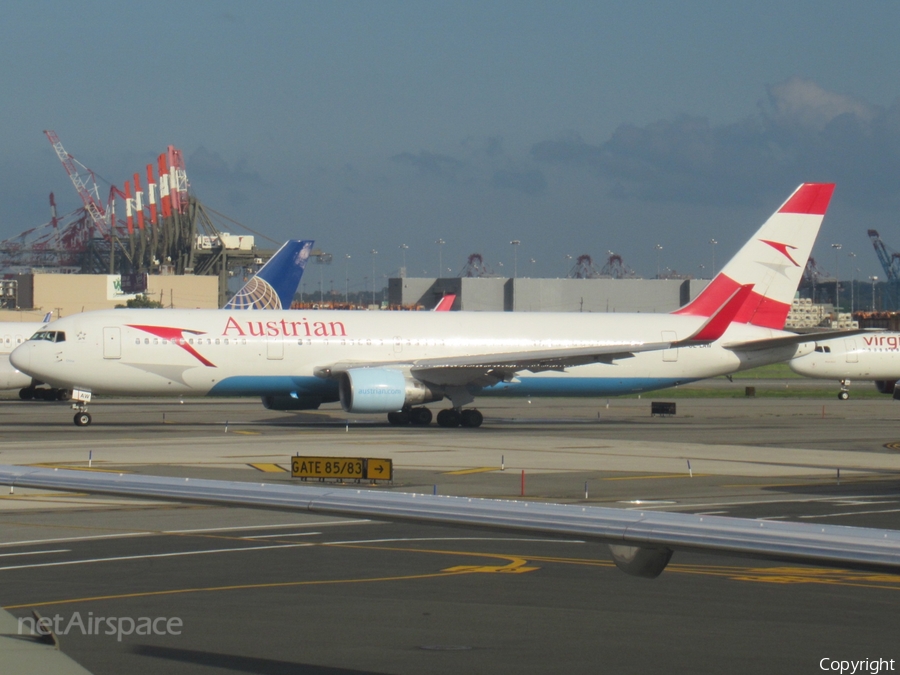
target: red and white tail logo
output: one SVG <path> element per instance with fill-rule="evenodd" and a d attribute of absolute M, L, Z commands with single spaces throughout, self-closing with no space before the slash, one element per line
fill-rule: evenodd
<path fill-rule="evenodd" d="M 728 263 L 698 297 L 674 314 L 711 317 L 742 287 L 752 286 L 752 291 L 734 318 L 734 322 L 778 329 L 783 328 L 805 267 L 835 187 L 832 183 L 806 183 L 800 186 Z"/>

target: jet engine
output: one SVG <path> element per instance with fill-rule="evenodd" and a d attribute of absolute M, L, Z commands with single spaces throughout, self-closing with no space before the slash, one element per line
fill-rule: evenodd
<path fill-rule="evenodd" d="M 890 395 L 895 393 L 895 388 L 896 380 L 879 380 L 874 382 L 879 393 L 886 394 Z"/>
<path fill-rule="evenodd" d="M 267 409 L 284 411 L 295 410 L 307 410 L 318 409 L 323 401 L 322 396 L 306 395 L 270 395 L 261 397 L 263 406 Z"/>
<path fill-rule="evenodd" d="M 363 413 L 385 413 L 399 411 L 407 406 L 416 405 L 443 399 L 443 395 L 425 384 L 407 376 L 400 371 L 386 368 L 352 368 L 340 375 L 339 390 L 341 405 L 346 412 Z"/>

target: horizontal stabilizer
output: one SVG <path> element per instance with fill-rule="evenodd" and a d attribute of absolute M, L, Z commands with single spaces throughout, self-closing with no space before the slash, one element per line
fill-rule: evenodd
<path fill-rule="evenodd" d="M 695 334 L 685 340 L 678 342 L 679 345 L 686 345 L 712 342 L 721 338 L 751 295 L 753 288 L 753 284 L 747 284 L 734 291 L 731 295 L 721 306 L 701 327 Z"/>
<path fill-rule="evenodd" d="M 755 351 L 827 340 L 850 337 L 864 333 L 872 333 L 871 329 L 850 329 L 846 330 L 792 335 L 774 338 L 769 338 L 726 344 L 722 347 L 734 351 Z"/>

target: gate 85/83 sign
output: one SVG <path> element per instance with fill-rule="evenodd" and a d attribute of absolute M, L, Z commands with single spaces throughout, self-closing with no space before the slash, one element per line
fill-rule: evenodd
<path fill-rule="evenodd" d="M 291 477 L 299 478 L 342 479 L 392 480 L 392 460 L 386 459 L 351 458 L 341 457 L 293 456 L 291 460 Z"/>

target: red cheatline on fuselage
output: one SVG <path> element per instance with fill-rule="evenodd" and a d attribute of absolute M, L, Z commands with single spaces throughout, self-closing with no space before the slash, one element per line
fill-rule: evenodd
<path fill-rule="evenodd" d="M 196 335 L 200 335 L 205 334 L 201 331 L 197 331 L 186 329 L 168 327 L 128 324 L 129 327 L 138 329 L 163 339 L 171 341 L 171 343 L 180 347 L 195 357 L 204 365 L 208 367 L 217 367 L 196 351 L 184 338 L 184 333 L 187 332 Z"/>

